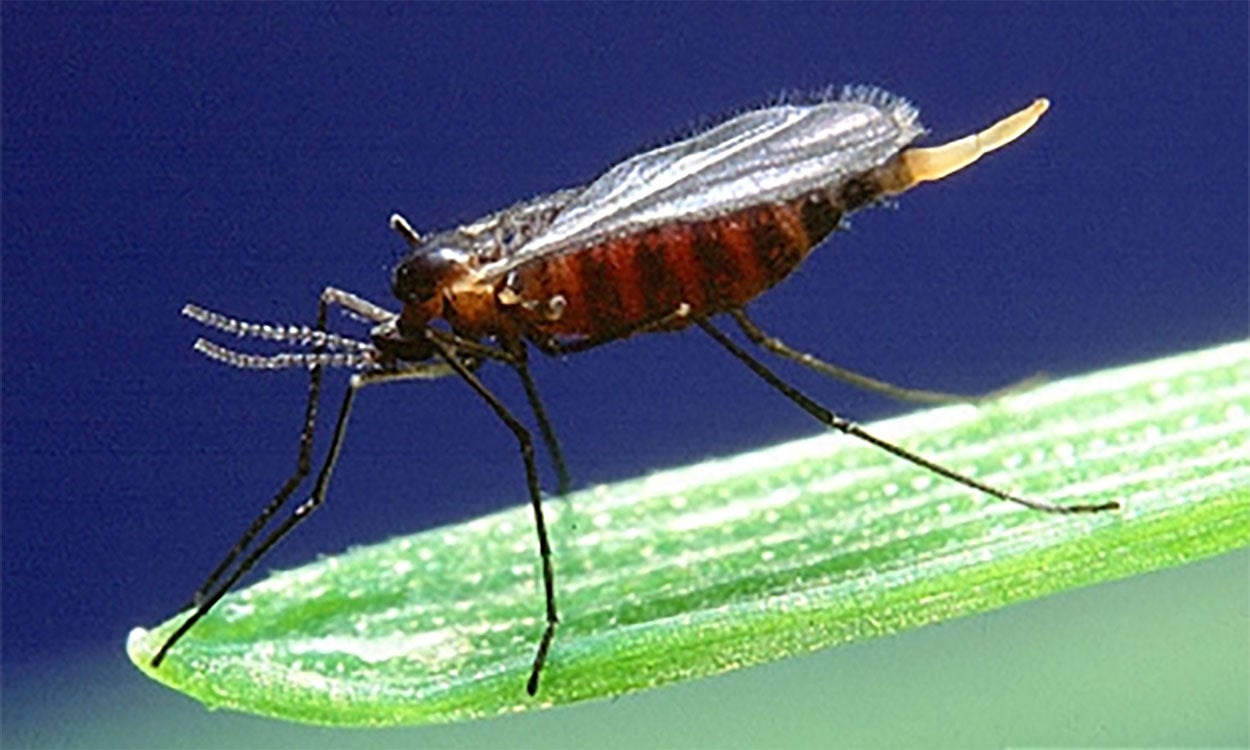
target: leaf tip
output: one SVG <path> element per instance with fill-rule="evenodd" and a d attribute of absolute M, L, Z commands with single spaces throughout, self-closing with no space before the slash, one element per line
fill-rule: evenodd
<path fill-rule="evenodd" d="M 152 655 L 151 645 L 148 641 L 151 631 L 142 627 L 135 627 L 127 634 L 126 645 L 126 650 L 129 657 L 137 666 L 144 667 L 148 664 Z"/>

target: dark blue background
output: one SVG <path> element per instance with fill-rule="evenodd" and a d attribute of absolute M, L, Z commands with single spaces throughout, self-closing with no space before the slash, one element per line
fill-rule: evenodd
<path fill-rule="evenodd" d="M 717 6 L 47 5 L 5 3 L 3 10 L 3 636 L 6 685 L 16 664 L 77 649 L 114 649 L 120 680 L 144 680 L 119 655 L 127 629 L 169 616 L 291 469 L 306 383 L 303 373 L 249 374 L 212 364 L 189 349 L 199 330 L 177 313 L 186 300 L 251 319 L 311 322 L 319 289 L 332 283 L 388 305 L 388 268 L 403 249 L 385 221 L 400 210 L 420 229 L 441 229 L 533 195 L 586 181 L 640 147 L 782 91 L 874 82 L 914 100 L 935 142 L 967 134 L 1045 94 L 1054 105 L 1034 133 L 959 176 L 903 197 L 898 209 L 867 212 L 754 309 L 767 328 L 840 363 L 912 385 L 976 393 L 1043 369 L 1060 376 L 1242 338 L 1247 332 L 1247 24 L 1245 4 Z M 696 333 L 642 338 L 534 368 L 581 487 L 816 432 L 817 427 Z M 450 381 L 364 392 L 326 508 L 265 564 L 274 568 L 524 501 L 521 469 L 511 438 L 465 387 Z M 902 407 L 796 372 L 794 382 L 858 419 L 886 416 Z M 523 404 L 509 374 L 488 375 L 512 403 Z"/>

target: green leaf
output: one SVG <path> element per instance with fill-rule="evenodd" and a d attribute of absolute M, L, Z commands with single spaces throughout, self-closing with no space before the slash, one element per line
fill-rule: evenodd
<path fill-rule="evenodd" d="M 447 722 L 601 698 L 721 672 L 996 608 L 1056 592 L 1198 560 L 1250 544 L 1250 344 L 1240 343 L 1062 381 L 986 405 L 945 407 L 875 424 L 868 429 L 954 468 L 1033 497 L 1064 504 L 1120 500 L 1124 510 L 1088 516 L 1045 515 L 979 495 L 850 439 L 830 434 L 572 494 L 546 504 L 554 544 L 561 623 L 537 698 L 527 697 L 524 687 L 544 618 L 534 534 L 528 507 L 355 550 L 271 577 L 227 597 L 153 670 L 149 659 L 182 616 L 149 631 L 136 627 L 127 641 L 130 657 L 148 675 L 207 704 L 301 722 L 350 726 Z"/>

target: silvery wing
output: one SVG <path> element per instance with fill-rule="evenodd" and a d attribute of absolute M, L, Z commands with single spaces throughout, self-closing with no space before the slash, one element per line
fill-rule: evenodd
<path fill-rule="evenodd" d="M 609 170 L 573 198 L 545 229 L 530 239 L 493 270 L 503 272 L 538 256 L 563 253 L 589 247 L 611 238 L 631 234 L 673 222 L 704 220 L 754 205 L 784 201 L 829 188 L 887 161 L 923 133 L 914 108 L 903 99 L 872 88 L 850 89 L 836 100 L 806 105 L 780 105 L 745 113 L 705 132 L 631 158 Z"/>

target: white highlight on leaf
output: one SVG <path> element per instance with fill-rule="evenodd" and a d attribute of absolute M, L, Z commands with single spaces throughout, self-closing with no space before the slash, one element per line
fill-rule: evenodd
<path fill-rule="evenodd" d="M 369 664 L 376 664 L 396 659 L 408 659 L 434 664 L 445 662 L 471 650 L 473 646 L 472 640 L 463 628 L 446 628 L 412 634 L 396 633 L 390 635 L 365 637 L 345 635 L 330 635 L 321 637 L 289 640 L 284 642 L 285 649 L 294 655 L 319 657 L 324 659 L 337 658 L 345 655 L 357 658 Z"/>
<path fill-rule="evenodd" d="M 756 514 L 768 508 L 786 505 L 798 499 L 800 492 L 797 487 L 784 487 L 770 493 L 762 498 L 753 498 L 748 502 L 731 502 L 698 512 L 690 513 L 677 517 L 668 527 L 670 531 L 683 532 L 705 527 L 724 524 Z"/>

